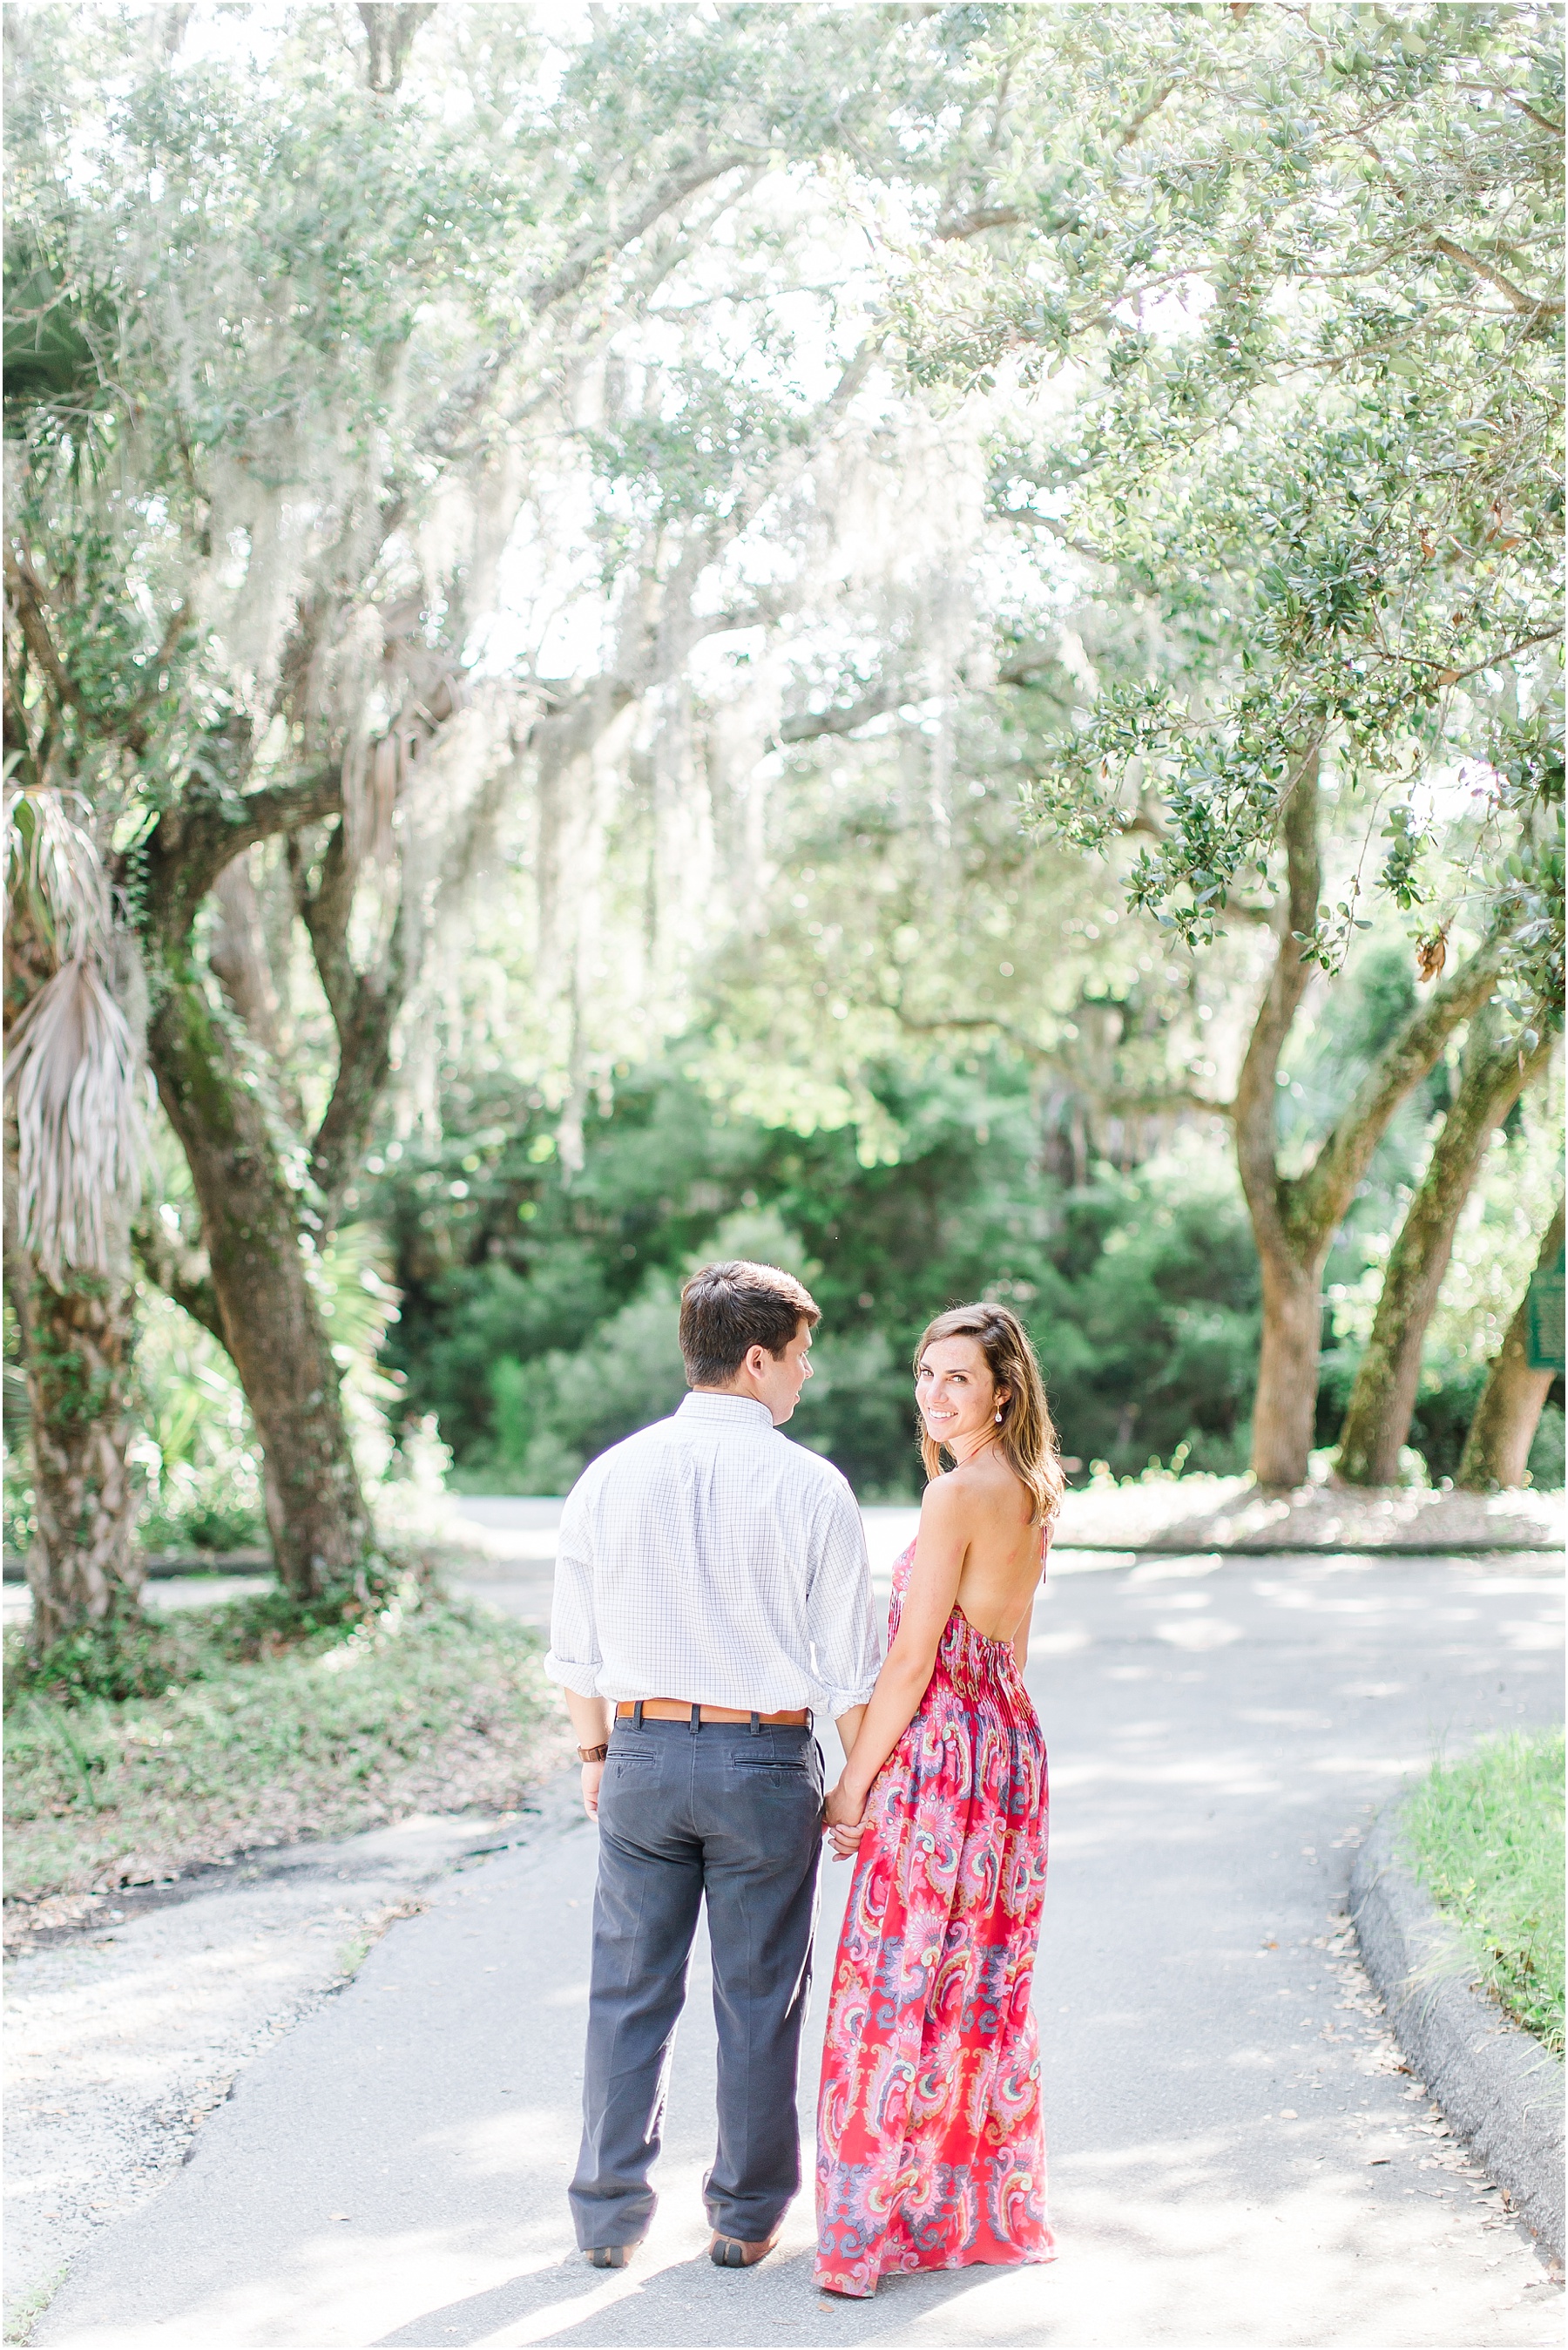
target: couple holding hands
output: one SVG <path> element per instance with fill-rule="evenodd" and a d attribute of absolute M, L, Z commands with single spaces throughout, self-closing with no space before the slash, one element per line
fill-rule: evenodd
<path fill-rule="evenodd" d="M 816 2282 L 827 2292 L 865 2298 L 887 2272 L 1051 2260 L 1036 2031 L 1029 2001 L 1046 1873 L 1046 1757 L 1020 1668 L 1063 1479 L 1038 1365 L 1017 1317 L 989 1302 L 944 1312 L 926 1330 L 914 1362 L 927 1483 L 917 1539 L 896 1564 L 886 1659 L 877 1638 L 862 1523 L 849 1486 L 827 1461 L 779 1434 L 805 1383 L 817 1308 L 803 1284 L 776 1268 L 736 1261 L 702 1268 L 682 1292 L 680 1341 L 690 1390 L 679 1410 L 593 1461 L 562 1513 L 547 1671 L 563 1685 L 583 1758 L 584 1801 L 600 1828 L 580 2157 L 569 2194 L 579 2246 L 595 2267 L 624 2267 L 650 2224 L 670 2062 L 700 1909 L 707 1901 L 718 2043 L 718 2138 L 704 2191 L 716 2264 L 744 2269 L 766 2257 L 801 2180 L 796 2087 L 823 1832 L 855 1873 L 832 1976 L 818 2106 Z M 834 1717 L 846 1761 L 826 1801 L 814 1716 Z"/>

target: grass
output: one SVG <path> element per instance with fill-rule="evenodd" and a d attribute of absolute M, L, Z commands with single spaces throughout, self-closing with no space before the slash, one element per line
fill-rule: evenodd
<path fill-rule="evenodd" d="M 1564 2049 L 1564 1738 L 1561 1732 L 1515 1733 L 1487 1744 L 1458 1765 L 1439 1762 L 1407 1804 L 1403 1825 L 1417 1874 L 1438 1907 L 1455 1923 L 1484 1981 L 1510 2016 L 1559 2056 Z"/>
<path fill-rule="evenodd" d="M 444 1600 L 410 1576 L 366 1604 L 303 1616 L 278 1595 L 199 1610 L 128 1632 L 117 1655 L 99 1650 L 29 1666 L 19 1636 L 7 1635 L 5 1895 L 23 1905 L 162 1878 L 246 1848 L 363 1830 L 416 1812 L 510 1807 L 567 1749 L 557 1701 L 543 1674 L 538 1638 L 508 1619 Z"/>
<path fill-rule="evenodd" d="M 64 2282 L 68 2271 L 63 2266 L 37 2282 L 6 2308 L 3 2335 L 4 2343 L 24 2345 L 29 2341 L 33 2327 Z"/>

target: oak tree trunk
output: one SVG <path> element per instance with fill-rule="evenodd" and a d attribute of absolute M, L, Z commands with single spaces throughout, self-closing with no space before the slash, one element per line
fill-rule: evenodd
<path fill-rule="evenodd" d="M 1480 1492 L 1522 1485 L 1532 1442 L 1554 1374 L 1528 1367 L 1528 1287 L 1513 1315 L 1499 1355 L 1493 1359 L 1469 1429 L 1455 1482 L 1460 1489 Z M 1542 1246 L 1535 1271 L 1552 1267 L 1564 1244 L 1564 1202 L 1561 1197 Z"/>
<path fill-rule="evenodd" d="M 1346 1482 L 1362 1485 L 1394 1485 L 1415 1409 L 1425 1336 L 1448 1268 L 1459 1217 L 1472 1189 L 1492 1135 L 1550 1055 L 1550 1038 L 1527 1060 L 1500 1040 L 1497 1016 L 1484 1007 L 1472 1024 L 1459 1086 L 1390 1256 L 1369 1340 L 1354 1384 L 1340 1434 L 1335 1472 Z"/>
<path fill-rule="evenodd" d="M 1291 1488 L 1305 1481 L 1314 1435 L 1323 1318 L 1322 1274 L 1327 1246 L 1303 1263 L 1285 1251 L 1262 1260 L 1262 1326 L 1253 1419 L 1252 1468 L 1260 1486 Z"/>
<path fill-rule="evenodd" d="M 1299 938 L 1315 926 L 1319 890 L 1317 811 L 1319 754 L 1314 745 L 1298 763 L 1282 819 L 1287 856 L 1287 885 L 1273 964 L 1238 1080 L 1234 1117 L 1238 1166 L 1260 1260 L 1262 1296 L 1262 1328 L 1253 1414 L 1252 1468 L 1260 1485 L 1289 1488 L 1305 1480 L 1313 1434 L 1321 1332 L 1320 1277 L 1326 1246 L 1303 1245 L 1289 1217 L 1290 1199 L 1278 1173 L 1275 1097 L 1279 1057 L 1311 977 Z"/>
<path fill-rule="evenodd" d="M 1404 1099 L 1434 1065 L 1454 1028 L 1472 1015 L 1491 992 L 1498 965 L 1499 947 L 1490 941 L 1431 993 L 1380 1054 L 1303 1174 L 1286 1179 L 1279 1171 L 1275 1105 L 1282 1052 L 1312 974 L 1302 946 L 1316 927 L 1321 877 L 1317 831 L 1319 753 L 1314 745 L 1303 751 L 1284 795 L 1281 826 L 1287 857 L 1287 889 L 1279 917 L 1275 959 L 1239 1075 L 1233 1112 L 1239 1172 L 1260 1257 L 1264 1321 L 1253 1419 L 1253 1470 L 1261 1486 L 1287 1489 L 1306 1480 L 1314 1429 L 1322 1328 L 1321 1275 L 1332 1240 L 1389 1121 Z"/>
<path fill-rule="evenodd" d="M 341 1399 L 339 1373 L 315 1297 L 299 1229 L 300 1204 L 253 1071 L 244 1066 L 226 1030 L 209 1004 L 197 972 L 186 962 L 171 970 L 149 1032 L 151 1051 L 161 1098 L 184 1149 L 197 1196 L 224 1343 L 239 1373 L 264 1449 L 267 1518 L 280 1579 L 299 1597 L 309 1597 L 351 1574 L 366 1552 L 368 1523 Z"/>

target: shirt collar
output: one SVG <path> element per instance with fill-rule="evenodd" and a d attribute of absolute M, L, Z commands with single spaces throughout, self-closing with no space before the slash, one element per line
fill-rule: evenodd
<path fill-rule="evenodd" d="M 772 1433 L 774 1426 L 770 1409 L 758 1399 L 739 1395 L 689 1391 L 678 1409 L 677 1418 L 734 1428 L 763 1429 Z"/>

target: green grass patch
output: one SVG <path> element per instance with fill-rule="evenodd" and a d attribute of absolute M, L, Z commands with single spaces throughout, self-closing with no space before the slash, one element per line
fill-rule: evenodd
<path fill-rule="evenodd" d="M 3 2337 L 5 2344 L 26 2345 L 30 2339 L 33 2327 L 64 2282 L 68 2271 L 63 2266 L 28 2289 L 5 2309 Z"/>
<path fill-rule="evenodd" d="M 1452 1919 L 1486 1982 L 1509 2015 L 1559 2055 L 1564 2049 L 1564 1738 L 1560 1731 L 1511 1735 L 1488 1743 L 1459 1764 L 1438 1763 L 1405 1807 L 1404 1829 L 1416 1871 L 1439 1908 Z"/>
<path fill-rule="evenodd" d="M 301 1611 L 280 1594 L 130 1627 L 120 1639 L 30 1664 L 18 1636 L 7 1636 L 5 1897 L 25 1903 L 151 1881 L 249 1847 L 355 1832 L 418 1812 L 511 1807 L 569 1745 L 536 1635 L 501 1616 L 445 1601 L 409 1577 L 375 1601 Z"/>

